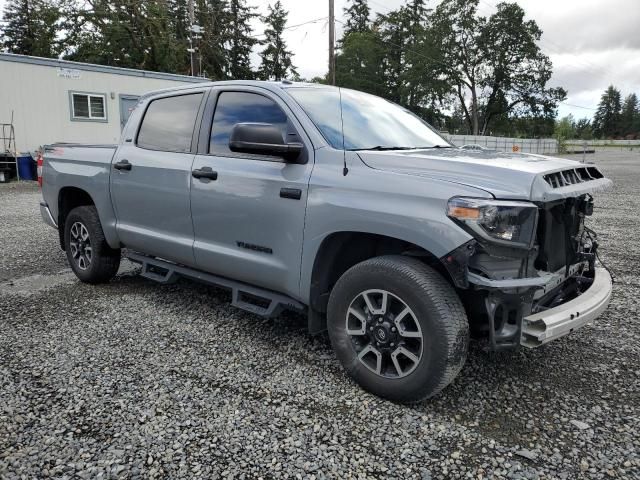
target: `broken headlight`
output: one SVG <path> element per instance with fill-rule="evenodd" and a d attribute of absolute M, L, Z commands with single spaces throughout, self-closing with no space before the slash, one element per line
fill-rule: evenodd
<path fill-rule="evenodd" d="M 447 215 L 481 242 L 491 242 L 514 248 L 531 248 L 534 241 L 538 215 L 538 207 L 530 202 L 493 200 L 458 197 L 449 200 L 447 208 Z"/>

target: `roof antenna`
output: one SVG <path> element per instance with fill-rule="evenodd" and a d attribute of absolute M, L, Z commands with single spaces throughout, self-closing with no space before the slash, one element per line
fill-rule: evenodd
<path fill-rule="evenodd" d="M 344 128 L 343 113 L 342 104 L 341 89 L 338 87 L 339 96 L 340 100 L 341 124 L 342 129 L 343 145 L 343 176 L 346 176 L 348 174 L 349 170 L 347 166 L 346 159 L 346 151 L 344 143 Z"/>

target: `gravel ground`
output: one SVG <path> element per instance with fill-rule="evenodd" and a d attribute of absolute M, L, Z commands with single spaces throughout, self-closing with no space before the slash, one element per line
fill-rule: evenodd
<path fill-rule="evenodd" d="M 599 194 L 591 225 L 600 233 L 602 257 L 618 275 L 611 307 L 597 322 L 540 349 L 496 354 L 484 352 L 473 342 L 467 364 L 457 381 L 437 397 L 417 406 L 398 406 L 361 391 L 341 370 L 326 339 L 307 336 L 303 318 L 290 314 L 268 321 L 230 307 L 228 294 L 187 281 L 164 287 L 135 276 L 127 263 L 112 284 L 96 287 L 81 284 L 69 273 L 63 253 L 58 249 L 56 232 L 39 221 L 37 189 L 27 185 L 0 185 L 0 478 L 227 478 L 533 478 L 640 478 L 640 322 L 638 315 L 640 300 L 640 229 L 638 225 L 640 156 L 637 152 L 598 153 L 595 160 L 615 182 L 615 190 Z"/>

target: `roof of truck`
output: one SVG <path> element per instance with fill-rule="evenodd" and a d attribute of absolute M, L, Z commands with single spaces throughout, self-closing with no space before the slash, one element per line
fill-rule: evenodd
<path fill-rule="evenodd" d="M 142 97 L 146 97 L 159 94 L 185 90 L 191 90 L 205 87 L 222 86 L 256 86 L 273 90 L 304 87 L 305 88 L 339 88 L 329 85 L 316 83 L 302 82 L 295 82 L 287 80 L 277 81 L 242 80 L 228 80 L 226 81 L 203 82 L 196 85 L 189 85 L 173 87 L 149 92 Z"/>

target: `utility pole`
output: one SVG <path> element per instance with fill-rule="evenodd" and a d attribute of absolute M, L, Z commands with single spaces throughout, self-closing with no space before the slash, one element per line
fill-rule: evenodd
<path fill-rule="evenodd" d="M 331 85 L 336 85 L 335 66 L 335 25 L 334 4 L 334 0 L 329 0 L 329 81 Z"/>
<path fill-rule="evenodd" d="M 193 36 L 192 27 L 194 23 L 195 19 L 194 6 L 194 0 L 189 0 L 188 6 L 189 12 L 189 38 L 190 48 L 187 50 L 190 54 L 190 58 L 191 76 L 195 76 L 194 67 L 194 52 L 195 52 L 193 44 Z"/>

